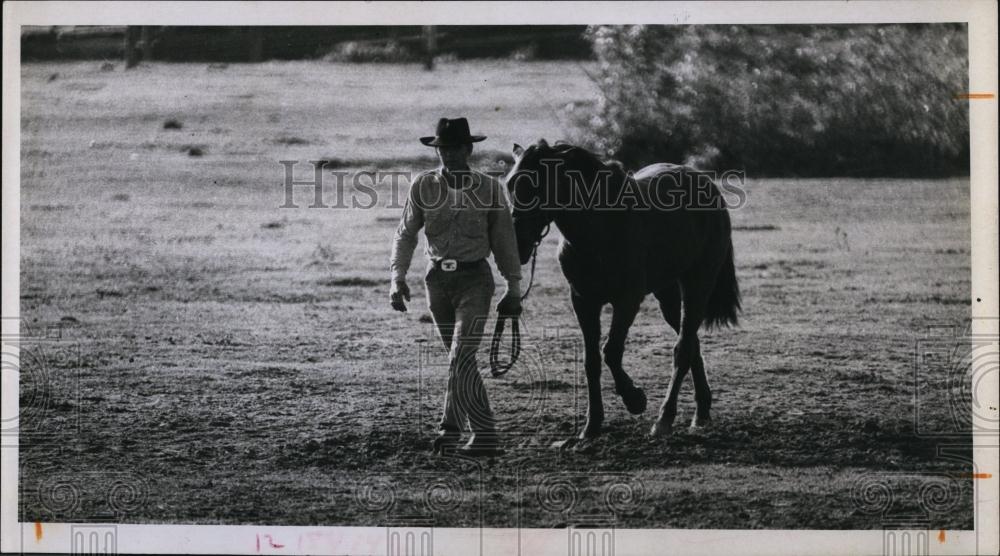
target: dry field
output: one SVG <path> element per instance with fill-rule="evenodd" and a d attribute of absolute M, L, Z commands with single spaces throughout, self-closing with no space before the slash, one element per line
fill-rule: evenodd
<path fill-rule="evenodd" d="M 203 64 L 155 65 L 126 73 L 91 63 L 26 65 L 22 70 L 21 213 L 22 418 L 21 481 L 22 520 L 166 523 L 376 524 L 401 516 L 432 516 L 438 526 L 559 527 L 596 514 L 622 527 L 879 529 L 900 516 L 919 516 L 931 528 L 972 528 L 972 488 L 968 425 L 954 402 L 952 365 L 924 365 L 918 353 L 923 339 L 949 345 L 970 317 L 969 180 L 747 179 L 748 205 L 734 213 L 737 272 L 745 298 L 741 327 L 703 335 L 706 364 L 715 392 L 715 429 L 697 434 L 680 429 L 668 443 L 645 437 L 668 383 L 673 337 L 650 299 L 643 307 L 627 345 L 626 367 L 651 398 L 646 415 L 628 415 L 605 372 L 606 435 L 583 449 L 551 449 L 582 425 L 585 397 L 578 331 L 555 259 L 556 232 L 541 247 L 535 289 L 525 308 L 525 358 L 506 378 L 486 382 L 507 435 L 508 455 L 494 461 L 432 458 L 429 449 L 445 381 L 444 355 L 429 323 L 419 261 L 410 275 L 415 296 L 408 314 L 392 313 L 387 301 L 389 244 L 400 211 L 389 200 L 391 188 L 380 185 L 375 209 L 310 209 L 311 189 L 296 188 L 297 209 L 285 208 L 281 160 L 299 160 L 296 178 L 312 176 L 306 160 L 325 158 L 350 178 L 360 171 L 425 169 L 430 151 L 415 141 L 441 116 L 466 115 L 487 136 L 480 162 L 487 170 L 515 142 L 565 138 L 571 132 L 560 107 L 592 100 L 594 87 L 577 65 L 566 63 L 451 63 L 430 74 L 414 66 L 275 63 L 212 68 Z M 687 382 L 680 419 L 691 417 L 694 391 Z M 928 502 L 928 487 L 943 495 Z"/>

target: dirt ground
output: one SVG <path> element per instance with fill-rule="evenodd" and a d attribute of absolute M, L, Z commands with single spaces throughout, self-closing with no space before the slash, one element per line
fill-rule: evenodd
<path fill-rule="evenodd" d="M 431 331 L 418 261 L 410 274 L 414 297 L 409 314 L 392 313 L 387 302 L 389 245 L 399 212 L 382 185 L 373 209 L 310 209 L 311 189 L 296 188 L 294 210 L 284 204 L 282 160 L 298 160 L 297 179 L 312 176 L 305 161 L 323 158 L 352 178 L 359 170 L 425 170 L 429 153 L 415 138 L 430 133 L 438 117 L 465 115 L 486 136 L 480 164 L 489 170 L 514 141 L 557 140 L 571 134 L 562 107 L 590 103 L 595 87 L 574 63 L 451 62 L 428 74 L 416 66 L 275 63 L 210 67 L 203 64 L 157 65 L 126 72 L 90 63 L 25 65 L 22 70 L 21 215 L 21 520 L 224 524 L 371 525 L 406 516 L 430 516 L 440 526 L 559 527 L 597 516 L 621 527 L 879 529 L 905 516 L 933 528 L 972 528 L 971 436 L 955 394 L 955 365 L 925 363 L 922 341 L 951 347 L 970 317 L 969 180 L 747 179 L 748 205 L 733 212 L 735 253 L 744 306 L 740 327 L 702 334 L 708 374 L 715 392 L 714 428 L 702 434 L 680 429 L 667 443 L 645 437 L 668 383 L 673 335 L 648 299 L 630 335 L 625 365 L 651 398 L 646 415 L 628 415 L 605 372 L 606 435 L 583 449 L 553 449 L 581 426 L 586 402 L 578 331 L 555 257 L 556 231 L 541 246 L 535 289 L 525 308 L 525 358 L 506 378 L 486 380 L 509 454 L 492 462 L 431 457 L 429 449 L 445 384 L 445 354 Z M 693 414 L 691 381 L 682 392 L 681 420 Z"/>

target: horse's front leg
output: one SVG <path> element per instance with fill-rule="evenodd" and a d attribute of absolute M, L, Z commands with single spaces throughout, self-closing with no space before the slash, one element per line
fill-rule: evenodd
<path fill-rule="evenodd" d="M 604 417 L 600 380 L 602 365 L 600 347 L 600 338 L 601 332 L 600 321 L 601 303 L 574 293 L 571 297 L 574 309 L 584 338 L 585 350 L 585 369 L 588 386 L 588 413 L 587 422 L 580 435 L 581 439 L 597 437 L 600 433 Z"/>
<path fill-rule="evenodd" d="M 640 414 L 645 411 L 647 404 L 647 399 L 644 391 L 635 385 L 624 369 L 623 364 L 624 349 L 628 333 L 641 304 L 642 296 L 612 303 L 614 310 L 608 338 L 603 348 L 604 360 L 610 369 L 616 385 L 616 390 L 629 412 L 633 414 Z"/>

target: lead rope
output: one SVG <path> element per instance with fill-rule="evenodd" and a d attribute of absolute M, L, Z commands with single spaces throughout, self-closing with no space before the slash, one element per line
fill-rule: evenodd
<path fill-rule="evenodd" d="M 519 317 L 498 315 L 490 347 L 490 369 L 493 377 L 499 377 L 505 375 L 515 364 L 520 354 L 521 348 L 521 342 L 519 326 Z M 499 354 L 501 341 L 507 319 L 511 319 L 511 354 L 509 362 L 502 364 L 499 360 Z M 533 249 L 531 267 L 528 287 L 520 298 L 522 302 L 526 300 L 532 288 L 539 246 L 549 231 L 549 225 L 546 225 L 540 238 L 535 243 Z"/>

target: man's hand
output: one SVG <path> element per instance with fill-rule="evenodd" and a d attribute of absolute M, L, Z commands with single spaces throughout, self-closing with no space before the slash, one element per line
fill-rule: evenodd
<path fill-rule="evenodd" d="M 520 295 L 518 291 L 508 291 L 501 300 L 496 308 L 501 317 L 516 317 L 520 315 L 522 311 Z"/>
<path fill-rule="evenodd" d="M 390 293 L 391 305 L 394 310 L 402 312 L 406 312 L 407 308 L 404 301 L 410 301 L 410 290 L 405 280 L 394 280 L 390 289 Z"/>

